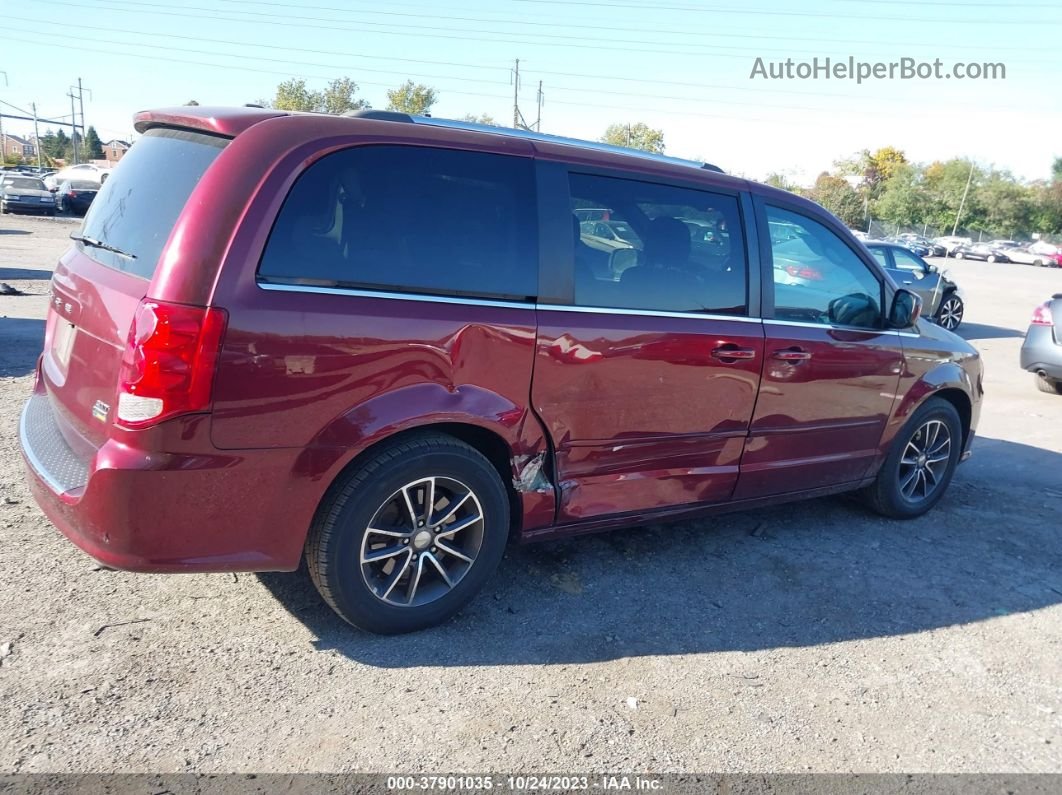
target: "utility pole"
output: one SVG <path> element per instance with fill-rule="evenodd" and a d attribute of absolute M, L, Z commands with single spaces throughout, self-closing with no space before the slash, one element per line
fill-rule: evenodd
<path fill-rule="evenodd" d="M 518 96 L 520 80 L 519 70 L 520 64 L 518 57 L 515 61 L 515 67 L 513 73 L 514 99 L 513 116 L 513 126 L 516 130 L 520 128 L 520 113 L 518 103 Z"/>
<path fill-rule="evenodd" d="M 79 146 L 77 130 L 77 121 L 75 112 L 74 97 L 72 89 L 68 95 L 71 100 L 71 119 L 72 139 L 73 157 L 75 165 L 80 163 L 79 154 Z"/>
<path fill-rule="evenodd" d="M 538 84 L 537 101 L 537 116 L 535 124 L 535 128 L 536 132 L 541 132 L 541 125 L 542 107 L 544 103 L 544 96 L 542 88 L 542 81 L 540 80 Z"/>
<path fill-rule="evenodd" d="M 78 94 L 80 107 L 82 140 L 84 141 L 86 134 L 85 120 L 83 98 L 82 80 L 79 76 L 78 81 Z"/>
<path fill-rule="evenodd" d="M 39 134 L 36 106 L 35 102 L 30 104 L 33 112 L 34 130 L 34 145 L 36 150 L 37 158 L 38 174 L 42 167 L 42 163 L 41 140 Z"/>
<path fill-rule="evenodd" d="M 2 121 L 2 113 L 0 113 L 0 165 L 5 164 L 6 162 L 6 137 L 3 132 Z M 6 72 L 0 71 L 0 74 L 3 74 L 5 87 L 9 85 Z"/>
<path fill-rule="evenodd" d="M 952 236 L 956 236 L 957 227 L 961 216 L 971 183 L 974 170 L 974 164 L 972 161 L 968 178 L 956 217 L 953 229 Z"/>

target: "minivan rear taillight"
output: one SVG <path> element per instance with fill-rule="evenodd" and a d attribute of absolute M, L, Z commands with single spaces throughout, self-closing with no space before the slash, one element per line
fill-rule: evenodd
<path fill-rule="evenodd" d="M 1036 307 L 1031 320 L 1031 325 L 1038 325 L 1053 326 L 1053 318 L 1050 306 L 1050 302 L 1046 302 Z"/>
<path fill-rule="evenodd" d="M 123 356 L 119 378 L 116 423 L 125 428 L 141 428 L 181 414 L 209 410 L 217 360 L 227 322 L 225 310 L 169 303 L 144 299 L 137 308 Z"/>

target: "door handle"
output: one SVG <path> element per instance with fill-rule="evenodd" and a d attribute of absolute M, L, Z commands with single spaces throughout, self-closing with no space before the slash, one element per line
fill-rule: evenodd
<path fill-rule="evenodd" d="M 774 351 L 772 355 L 773 358 L 788 362 L 798 362 L 810 360 L 813 356 L 810 352 L 797 348 L 791 348 Z"/>
<path fill-rule="evenodd" d="M 751 360 L 756 357 L 756 350 L 752 349 L 740 348 L 733 344 L 724 344 L 714 349 L 711 353 L 712 357 L 724 363 L 732 363 L 738 361 Z"/>

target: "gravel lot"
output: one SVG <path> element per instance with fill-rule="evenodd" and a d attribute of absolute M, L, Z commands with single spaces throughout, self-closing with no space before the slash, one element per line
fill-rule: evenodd
<path fill-rule="evenodd" d="M 845 499 L 828 499 L 685 524 L 637 528 L 589 538 L 511 549 L 498 576 L 463 614 L 443 628 L 394 639 L 362 635 L 332 616 L 302 574 L 151 576 L 100 570 L 44 520 L 24 485 L 15 429 L 41 343 L 49 272 L 74 226 L 70 221 L 0 217 L 0 279 L 29 294 L 0 297 L 0 579 L 3 585 L 0 655 L 0 772 L 455 771 L 849 771 L 1062 772 L 1062 398 L 1039 393 L 1016 359 L 1032 306 L 1062 289 L 1062 270 L 970 262 L 946 262 L 966 293 L 968 322 L 960 331 L 984 352 L 988 391 L 973 459 L 961 467 L 949 494 L 931 515 L 909 523 L 882 521 Z"/>

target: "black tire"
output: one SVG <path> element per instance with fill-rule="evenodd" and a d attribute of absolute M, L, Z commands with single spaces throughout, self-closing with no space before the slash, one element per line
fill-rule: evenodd
<path fill-rule="evenodd" d="M 955 259 L 963 259 L 964 257 L 964 253 L 960 251 L 956 251 L 954 255 Z"/>
<path fill-rule="evenodd" d="M 1043 261 L 1039 259 L 1037 259 L 1032 263 L 1034 267 L 1042 267 L 1043 265 Z"/>
<path fill-rule="evenodd" d="M 987 255 L 989 256 L 985 260 L 989 263 L 994 263 L 998 260 L 997 259 L 995 255 Z"/>
<path fill-rule="evenodd" d="M 870 508 L 884 516 L 897 519 L 912 519 L 923 515 L 936 505 L 948 488 L 962 452 L 962 425 L 955 407 L 943 398 L 930 398 L 911 417 L 897 436 L 889 453 L 877 476 L 876 481 L 863 492 L 864 499 Z M 917 494 L 917 478 L 915 482 L 915 494 L 913 499 L 904 493 L 902 483 L 914 468 L 905 463 L 905 453 L 911 444 L 918 444 L 917 437 L 929 423 L 940 422 L 950 435 L 947 457 L 943 462 L 933 489 L 921 497 Z M 923 475 L 923 481 L 928 483 L 928 479 Z"/>
<path fill-rule="evenodd" d="M 503 482 L 490 462 L 473 447 L 446 435 L 425 434 L 406 438 L 376 454 L 336 483 L 317 513 L 307 541 L 305 556 L 310 575 L 321 596 L 342 618 L 358 628 L 379 634 L 396 634 L 419 630 L 444 622 L 469 602 L 481 589 L 503 558 L 509 532 L 510 504 Z M 433 478 L 469 489 L 482 519 L 469 530 L 474 534 L 475 555 L 467 545 L 459 549 L 473 557 L 449 588 L 427 558 L 463 568 L 464 562 L 436 552 L 435 539 L 427 542 L 433 546 L 414 551 L 425 530 L 419 530 L 414 515 L 424 508 L 412 505 L 427 494 L 414 492 L 413 502 L 397 503 L 398 496 L 420 479 Z M 392 572 L 386 575 L 379 567 L 371 575 L 395 579 L 389 589 L 379 596 L 384 584 L 371 588 L 362 555 L 364 545 L 369 545 L 370 527 L 389 506 L 404 504 L 413 506 L 400 520 L 410 517 L 406 547 L 391 558 Z M 417 556 L 428 580 L 441 594 L 424 603 L 406 606 L 383 600 L 405 580 L 404 593 L 409 593 Z M 412 593 L 416 596 L 422 580 L 419 576 Z M 365 546 L 369 552 L 388 552 L 384 550 Z M 446 503 L 437 510 L 448 511 Z M 388 521 L 388 527 L 400 529 Z"/>
<path fill-rule="evenodd" d="M 950 331 L 955 331 L 961 324 L 964 314 L 964 303 L 961 297 L 952 292 L 946 294 L 939 307 L 935 318 L 938 324 Z"/>
<path fill-rule="evenodd" d="M 1038 372 L 1035 377 L 1038 390 L 1045 393 L 1057 395 L 1062 395 L 1062 381 L 1050 378 Z"/>

